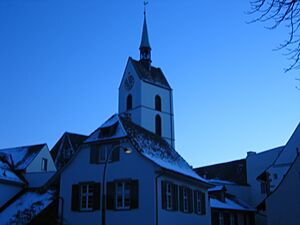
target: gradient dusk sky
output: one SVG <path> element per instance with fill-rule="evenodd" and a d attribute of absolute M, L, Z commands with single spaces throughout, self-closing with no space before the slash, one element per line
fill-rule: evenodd
<path fill-rule="evenodd" d="M 177 151 L 194 167 L 242 158 L 246 156 L 247 151 L 262 151 L 285 144 L 299 122 L 300 106 L 300 92 L 296 87 L 300 82 L 295 81 L 300 71 L 282 72 L 290 64 L 281 51 L 273 51 L 287 36 L 287 30 L 284 26 L 276 30 L 267 30 L 262 23 L 246 24 L 254 17 L 246 14 L 250 7 L 248 0 L 210 1 L 188 0 L 189 1 L 150 0 L 147 11 L 147 18 L 153 65 L 161 67 L 174 91 L 175 135 Z M 92 0 L 0 0 L 0 148 L 45 143 L 51 148 L 65 131 L 88 135 L 118 110 L 118 88 L 128 57 L 139 58 L 139 48 L 143 19 L 143 0 L 118 0 L 114 1 Z"/>

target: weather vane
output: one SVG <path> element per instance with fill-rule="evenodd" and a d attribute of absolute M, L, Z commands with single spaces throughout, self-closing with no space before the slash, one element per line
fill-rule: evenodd
<path fill-rule="evenodd" d="M 146 7 L 148 4 L 149 3 L 148 0 L 144 0 L 144 14 L 146 14 Z"/>

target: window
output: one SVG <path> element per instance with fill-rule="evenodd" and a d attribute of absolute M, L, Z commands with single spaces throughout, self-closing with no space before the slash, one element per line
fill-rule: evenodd
<path fill-rule="evenodd" d="M 132 109 L 132 104 L 133 106 L 132 101 L 133 103 L 132 99 L 132 95 L 130 93 L 127 97 L 126 105 L 126 109 L 127 111 Z"/>
<path fill-rule="evenodd" d="M 180 207 L 180 211 L 188 213 L 192 213 L 193 212 L 193 208 L 192 191 L 191 189 L 187 187 L 181 187 L 183 186 L 179 187 L 179 197 Z"/>
<path fill-rule="evenodd" d="M 105 163 L 107 159 L 108 159 L 108 162 L 111 162 L 112 160 L 112 152 L 111 155 L 110 152 L 112 150 L 113 146 L 108 144 L 104 144 L 99 147 L 99 162 L 101 163 Z M 109 160 L 108 158 L 110 153 L 110 159 L 109 157 Z M 116 151 L 118 150 L 113 150 Z"/>
<path fill-rule="evenodd" d="M 161 99 L 159 95 L 156 95 L 155 98 L 155 110 L 159 111 L 163 110 L 161 108 Z"/>
<path fill-rule="evenodd" d="M 116 202 L 116 209 L 129 209 L 130 207 L 130 183 L 128 182 L 116 182 L 116 198 L 115 196 Z"/>
<path fill-rule="evenodd" d="M 111 136 L 115 135 L 118 125 L 118 122 L 117 122 L 115 123 L 114 124 L 110 126 L 102 127 L 100 129 L 99 138 L 113 137 Z"/>
<path fill-rule="evenodd" d="M 224 225 L 224 216 L 222 212 L 219 212 L 219 225 Z"/>
<path fill-rule="evenodd" d="M 162 135 L 161 121 L 161 117 L 158 115 L 156 115 L 155 120 L 155 133 L 160 136 Z"/>
<path fill-rule="evenodd" d="M 238 219 L 236 214 L 231 214 L 230 219 L 230 225 L 238 225 Z"/>
<path fill-rule="evenodd" d="M 200 191 L 196 191 L 195 189 L 194 194 L 194 212 L 197 214 L 201 215 L 205 215 L 206 213 L 206 204 L 205 193 Z"/>
<path fill-rule="evenodd" d="M 261 189 L 261 193 L 264 194 L 266 193 L 266 184 L 263 182 L 260 183 Z"/>
<path fill-rule="evenodd" d="M 166 186 L 166 207 L 168 210 L 172 210 L 173 208 L 173 198 L 172 194 L 173 196 L 172 192 L 173 194 L 172 189 L 172 185 L 171 183 L 167 183 Z"/>
<path fill-rule="evenodd" d="M 119 161 L 120 155 L 120 149 L 114 149 L 111 153 L 109 152 L 118 144 L 114 143 L 109 143 L 111 144 L 95 144 L 91 145 L 90 150 L 90 163 L 93 164 L 98 164 L 105 163 L 107 159 L 108 155 L 110 154 L 110 158 L 108 161 L 109 162 L 114 162 Z"/>
<path fill-rule="evenodd" d="M 72 185 L 72 210 L 75 211 L 88 211 L 99 210 L 100 208 L 100 183 L 88 182 L 84 183 L 81 183 Z"/>
<path fill-rule="evenodd" d="M 42 158 L 42 161 L 41 170 L 46 171 L 47 171 L 48 167 L 48 159 L 44 158 Z"/>
<path fill-rule="evenodd" d="M 93 194 L 94 192 L 93 187 L 94 189 L 93 185 L 89 184 L 85 184 L 80 186 L 81 191 L 80 196 L 80 210 L 92 210 L 93 208 Z"/>
<path fill-rule="evenodd" d="M 107 184 L 107 209 L 122 210 L 128 210 L 138 208 L 138 180 L 121 180 L 123 181 L 119 181 L 109 182 Z"/>
<path fill-rule="evenodd" d="M 188 207 L 188 200 L 189 202 L 188 195 L 188 190 L 189 189 L 185 188 L 183 190 L 183 210 L 184 212 L 188 212 L 189 208 Z"/>
<path fill-rule="evenodd" d="M 161 192 L 162 208 L 166 210 L 175 211 L 179 210 L 178 209 L 178 187 L 177 185 L 167 181 L 162 181 L 161 184 Z"/>

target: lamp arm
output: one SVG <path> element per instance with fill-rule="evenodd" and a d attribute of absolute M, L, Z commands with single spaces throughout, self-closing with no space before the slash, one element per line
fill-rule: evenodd
<path fill-rule="evenodd" d="M 112 152 L 119 148 L 121 148 L 122 147 L 118 145 L 116 146 L 110 150 L 107 156 L 104 167 L 103 171 L 102 182 L 102 225 L 106 225 L 106 192 L 105 188 L 106 172 L 108 163 L 111 156 Z"/>

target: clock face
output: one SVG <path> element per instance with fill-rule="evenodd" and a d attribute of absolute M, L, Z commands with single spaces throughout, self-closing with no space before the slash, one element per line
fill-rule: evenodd
<path fill-rule="evenodd" d="M 131 90 L 134 85 L 134 77 L 132 75 L 128 75 L 125 81 L 125 88 L 127 91 Z"/>

